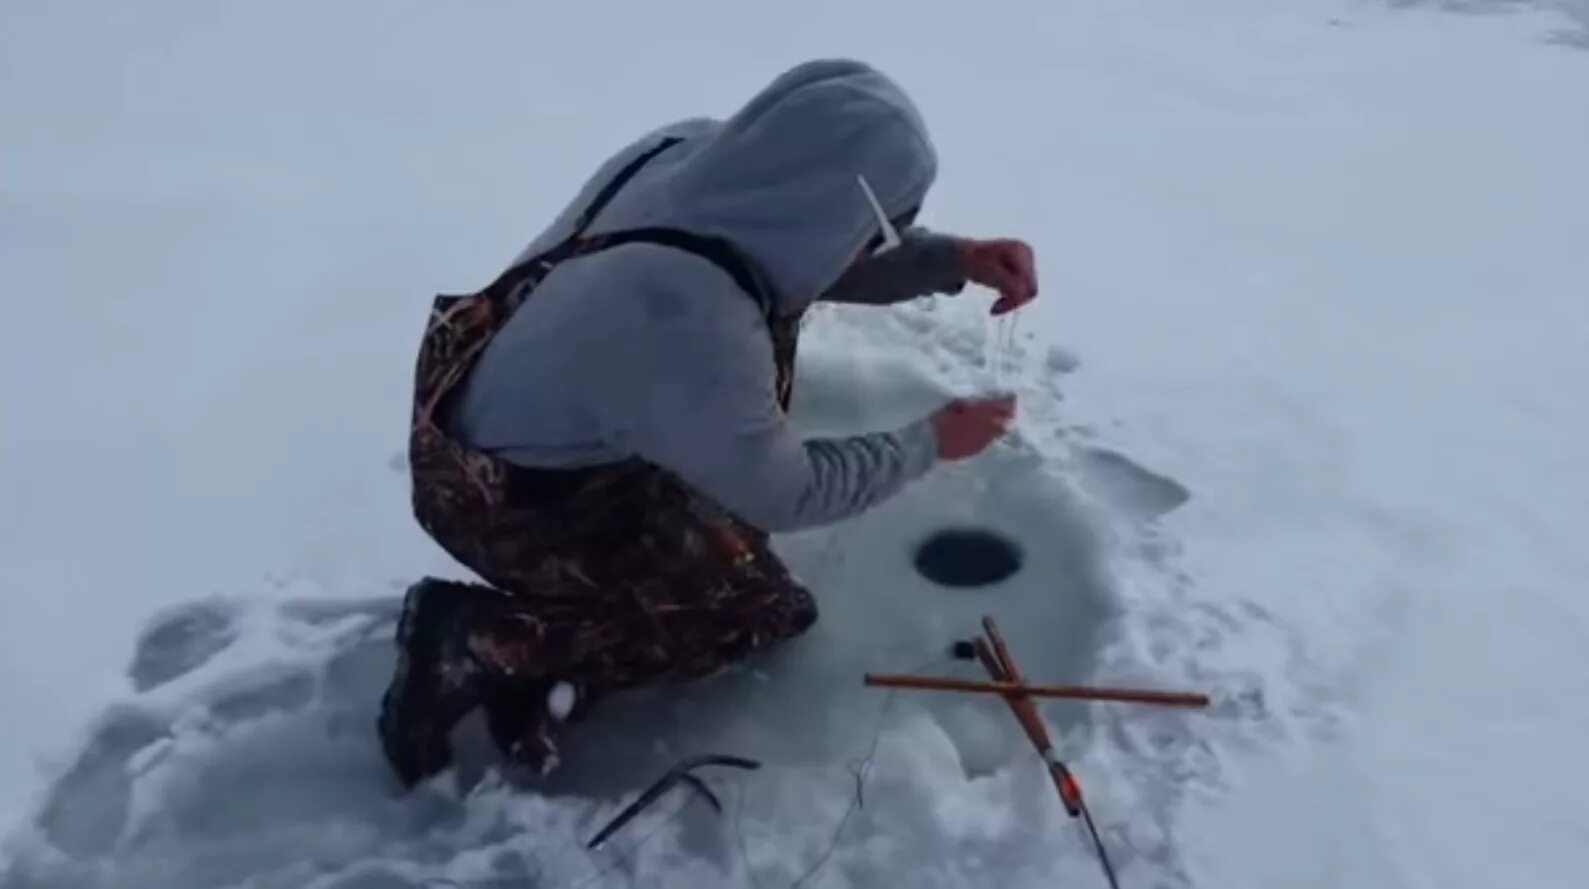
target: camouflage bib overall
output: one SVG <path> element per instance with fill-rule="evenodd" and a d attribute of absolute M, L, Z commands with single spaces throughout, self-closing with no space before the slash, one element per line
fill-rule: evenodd
<path fill-rule="evenodd" d="M 605 204 L 642 165 L 675 142 L 671 139 L 631 163 L 593 200 L 568 239 L 550 251 L 510 269 L 478 294 L 437 297 L 421 342 L 416 370 L 409 454 L 413 506 L 418 522 L 437 543 L 490 586 L 425 580 L 411 590 L 399 625 L 399 672 L 383 704 L 381 732 L 393 764 L 408 783 L 443 767 L 450 757 L 444 733 L 475 704 L 484 705 L 494 738 L 506 754 L 543 772 L 555 765 L 559 724 L 545 712 L 546 690 L 563 680 L 578 688 L 577 718 L 596 699 L 628 687 L 700 677 L 805 631 L 816 619 L 816 604 L 773 552 L 766 534 L 738 520 L 662 468 L 635 458 L 591 469 L 548 473 L 518 467 L 461 443 L 446 431 L 449 405 L 492 337 L 559 262 L 626 243 L 647 242 L 687 250 L 719 265 L 764 307 L 774 345 L 779 397 L 787 409 L 800 319 L 775 317 L 768 296 L 741 255 L 725 242 L 671 229 L 639 229 L 587 237 L 583 234 Z M 544 494 L 548 476 L 555 480 L 556 494 Z"/>

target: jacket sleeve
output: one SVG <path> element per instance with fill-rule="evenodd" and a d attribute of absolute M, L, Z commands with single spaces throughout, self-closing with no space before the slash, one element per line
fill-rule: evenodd
<path fill-rule="evenodd" d="M 669 470 L 746 522 L 767 532 L 782 532 L 824 525 L 854 516 L 896 494 L 911 481 L 925 474 L 937 460 L 937 441 L 928 418 L 900 429 L 842 438 L 802 438 L 791 425 L 776 401 L 772 347 L 758 319 L 748 313 L 731 326 L 717 319 L 698 319 L 670 325 L 664 336 L 647 337 L 646 375 L 632 382 L 638 389 L 629 401 L 620 430 L 621 440 L 632 453 Z"/>
<path fill-rule="evenodd" d="M 902 232 L 900 245 L 894 249 L 868 258 L 850 267 L 820 299 L 824 302 L 875 305 L 889 305 L 936 293 L 957 294 L 964 288 L 967 279 L 957 242 L 953 237 L 915 227 Z"/>

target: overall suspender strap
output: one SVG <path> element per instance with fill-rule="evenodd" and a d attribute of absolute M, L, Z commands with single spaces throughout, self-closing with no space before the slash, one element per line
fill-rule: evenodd
<path fill-rule="evenodd" d="M 484 292 L 504 300 L 521 289 L 521 285 L 538 273 L 543 274 L 559 262 L 573 255 L 583 235 L 595 218 L 642 168 L 657 156 L 683 140 L 677 137 L 667 137 L 658 144 L 634 158 L 603 186 L 577 218 L 572 232 L 555 246 L 505 270 Z"/>
<path fill-rule="evenodd" d="M 561 261 L 629 243 L 649 243 L 687 251 L 713 263 L 731 277 L 743 292 L 755 300 L 762 316 L 770 322 L 773 317 L 775 299 L 743 254 L 726 239 L 660 226 L 641 227 L 585 237 L 584 233 L 622 188 L 652 159 L 683 140 L 676 137 L 669 137 L 630 161 L 601 189 L 577 219 L 573 232 L 555 247 L 507 270 L 487 289 L 514 304 L 522 285 L 538 275 L 543 275 Z"/>
<path fill-rule="evenodd" d="M 574 241 L 581 237 L 596 217 L 637 172 L 658 155 L 682 141 L 679 137 L 669 137 L 664 139 L 656 146 L 633 159 L 608 182 L 598 193 L 580 216 L 568 241 Z"/>
<path fill-rule="evenodd" d="M 772 296 L 740 251 L 725 239 L 697 234 L 667 227 L 643 227 L 602 234 L 583 239 L 576 244 L 573 255 L 582 255 L 630 243 L 649 243 L 690 252 L 713 263 L 733 279 L 740 289 L 755 300 L 764 318 L 771 319 L 774 308 Z"/>

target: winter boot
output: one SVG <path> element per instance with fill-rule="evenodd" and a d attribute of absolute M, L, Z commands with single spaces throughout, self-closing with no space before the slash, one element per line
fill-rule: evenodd
<path fill-rule="evenodd" d="M 405 787 L 410 787 L 446 768 L 451 763 L 452 753 L 449 735 L 458 722 L 481 702 L 481 667 L 466 645 L 470 626 L 501 609 L 506 597 L 489 587 L 427 578 L 411 586 L 406 595 L 396 633 L 397 659 L 395 674 L 383 698 L 377 726 L 385 754 Z"/>

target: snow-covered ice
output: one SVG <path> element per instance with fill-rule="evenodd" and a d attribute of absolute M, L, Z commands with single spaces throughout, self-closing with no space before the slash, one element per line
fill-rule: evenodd
<path fill-rule="evenodd" d="M 927 880 L 994 879 L 1016 864 L 1048 872 L 1051 846 L 1018 838 L 1044 823 L 1053 800 L 1030 791 L 1042 778 L 1017 737 L 997 702 L 946 696 L 910 701 L 860 686 L 862 672 L 921 668 L 975 675 L 946 656 L 949 641 L 972 634 L 987 610 L 1022 616 L 1005 631 L 1033 675 L 1075 679 L 1088 673 L 1109 610 L 1099 534 L 1083 504 L 1047 475 L 1036 452 L 1012 445 L 971 471 L 949 471 L 887 508 L 841 528 L 794 535 L 781 543 L 795 567 L 824 594 L 823 629 L 768 660 L 677 692 L 635 694 L 599 714 L 572 739 L 569 759 L 535 801 L 519 799 L 505 786 L 478 725 L 463 727 L 461 769 L 408 800 L 396 792 L 371 738 L 376 702 L 390 671 L 396 586 L 371 601 L 323 598 L 263 602 L 232 596 L 179 606 L 157 616 L 141 636 L 126 672 L 133 690 L 97 722 L 85 749 L 55 783 L 22 843 L 11 879 L 20 886 L 155 885 L 354 886 L 373 880 L 533 880 L 577 884 L 615 862 L 583 853 L 579 844 L 635 792 L 683 756 L 716 751 L 757 757 L 767 770 L 727 784 L 733 819 L 720 823 L 702 810 L 680 819 L 675 850 L 654 852 L 662 863 L 688 853 L 708 877 L 786 884 L 823 851 L 853 795 L 852 765 L 877 740 L 879 756 L 865 788 L 870 806 L 850 823 L 831 867 L 864 884 L 892 877 L 906 848 Z M 909 363 L 871 365 L 860 346 L 894 343 L 893 355 L 921 334 L 919 323 L 877 323 L 854 310 L 837 310 L 812 326 L 827 333 L 806 350 L 809 378 L 796 409 L 809 428 L 841 429 L 884 394 L 906 416 L 943 397 L 927 376 L 908 374 Z M 940 591 L 905 570 L 913 541 L 943 522 L 985 515 L 1033 548 L 1025 572 L 995 589 Z M 1055 720 L 1073 723 L 1080 711 L 1055 707 Z M 950 839 L 954 842 L 923 860 L 919 849 Z M 562 837 L 553 850 L 536 838 Z M 613 855 L 629 852 L 621 834 Z"/>
<path fill-rule="evenodd" d="M 0 12 L 0 707 L 0 887 L 754 886 L 1040 886 L 1103 886 L 1079 827 L 1066 818 L 1013 720 L 996 702 L 862 688 L 861 672 L 923 668 L 975 675 L 942 652 L 991 611 L 1034 677 L 1206 689 L 1216 705 L 1203 713 L 1098 705 L 1048 705 L 1130 887 L 1476 887 L 1575 884 L 1589 859 L 1589 819 L 1572 792 L 1589 780 L 1576 748 L 1589 725 L 1589 560 L 1579 542 L 1589 526 L 1589 400 L 1589 253 L 1589 54 L 1583 3 L 1164 2 L 751 5 L 708 0 L 612 10 L 500 3 L 73 3 L 13 3 Z M 542 789 L 500 772 L 474 725 L 464 727 L 461 767 L 408 797 L 394 790 L 370 733 L 401 587 L 423 573 L 458 573 L 410 521 L 402 453 L 412 351 L 430 296 L 488 279 L 604 154 L 658 120 L 725 111 L 787 63 L 837 52 L 874 60 L 918 95 L 944 159 L 924 223 L 952 231 L 1026 236 L 1037 248 L 1044 295 L 1009 331 L 985 317 L 984 293 L 888 311 L 826 307 L 802 344 L 797 419 L 810 430 L 847 430 L 908 419 L 948 395 L 1010 385 L 1022 394 L 1018 439 L 843 527 L 782 538 L 780 548 L 820 593 L 823 620 L 777 655 L 675 694 L 633 694 L 583 726 L 565 770 Z M 1027 569 L 995 590 L 936 590 L 908 571 L 910 545 L 930 528 L 972 517 L 1020 539 Z M 710 772 L 724 816 L 678 792 L 594 853 L 582 843 L 638 789 L 682 756 L 710 750 L 764 760 L 757 773 Z M 876 744 L 857 810 L 854 769 Z"/>

